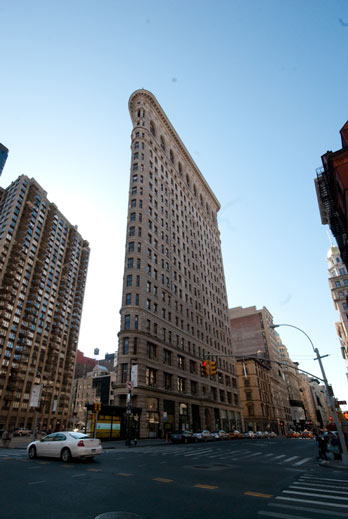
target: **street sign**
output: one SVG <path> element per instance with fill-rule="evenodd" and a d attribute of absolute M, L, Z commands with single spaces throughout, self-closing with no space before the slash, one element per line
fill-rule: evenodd
<path fill-rule="evenodd" d="M 342 401 L 337 401 L 337 404 L 340 405 L 347 405 L 347 401 L 345 400 L 340 400 Z"/>
<path fill-rule="evenodd" d="M 127 389 L 130 391 L 132 391 L 134 386 L 133 387 L 133 382 L 131 381 L 127 381 L 126 384 Z"/>

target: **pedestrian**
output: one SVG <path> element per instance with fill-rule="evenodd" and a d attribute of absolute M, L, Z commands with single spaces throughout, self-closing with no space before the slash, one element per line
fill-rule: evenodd
<path fill-rule="evenodd" d="M 10 435 L 8 430 L 4 430 L 2 434 L 2 445 L 4 448 L 8 448 L 10 443 Z"/>
<path fill-rule="evenodd" d="M 331 438 L 330 443 L 328 449 L 333 453 L 335 461 L 336 460 L 341 460 L 342 458 L 341 454 L 342 452 L 341 444 L 337 432 L 333 432 Z"/>
<path fill-rule="evenodd" d="M 319 458 L 326 462 L 328 461 L 327 452 L 327 440 L 322 430 L 320 430 L 318 437 L 317 435 L 317 439 L 319 454 Z"/>

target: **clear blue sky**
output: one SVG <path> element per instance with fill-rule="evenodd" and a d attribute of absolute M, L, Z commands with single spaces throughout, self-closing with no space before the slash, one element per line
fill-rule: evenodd
<path fill-rule="evenodd" d="M 326 228 L 321 225 L 313 181 L 322 153 L 340 148 L 339 130 L 348 118 L 347 96 L 348 2 L 344 0 L 267 0 L 263 1 L 233 0 L 152 0 L 131 2 L 115 0 L 0 0 L 0 42 L 1 54 L 0 99 L 0 140 L 11 152 L 0 182 L 5 187 L 21 173 L 37 179 L 72 224 L 77 224 L 83 237 L 91 242 L 91 254 L 79 346 L 88 356 L 98 346 L 102 354 L 116 351 L 121 299 L 129 176 L 131 123 L 128 111 L 128 98 L 133 91 L 143 87 L 154 93 L 222 205 L 219 219 L 229 306 L 267 306 L 277 322 L 295 324 L 306 331 L 322 354 L 331 354 L 323 362 L 338 399 L 348 399 L 345 371 L 334 326 L 337 317 L 328 287 L 326 256 L 329 245 Z M 292 357 L 306 370 L 320 375 L 308 341 L 297 331 L 284 328 L 278 330 Z"/>

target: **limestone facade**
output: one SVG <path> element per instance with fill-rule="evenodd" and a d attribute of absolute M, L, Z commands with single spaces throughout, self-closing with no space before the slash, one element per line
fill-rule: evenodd
<path fill-rule="evenodd" d="M 132 378 L 135 387 L 132 393 L 132 407 L 141 408 L 140 437 L 157 437 L 167 431 L 188 428 L 195 430 L 222 428 L 226 429 L 241 428 L 241 411 L 234 359 L 217 356 L 232 354 L 226 291 L 217 216 L 220 206 L 215 196 L 153 94 L 145 90 L 137 90 L 129 99 L 129 109 L 133 125 L 131 140 L 131 165 L 123 289 L 119 343 L 116 362 L 117 382 L 115 389 L 115 405 L 127 406 L 127 383 Z M 208 353 L 216 355 L 218 372 L 215 376 L 203 377 L 200 372 L 200 363 Z"/>

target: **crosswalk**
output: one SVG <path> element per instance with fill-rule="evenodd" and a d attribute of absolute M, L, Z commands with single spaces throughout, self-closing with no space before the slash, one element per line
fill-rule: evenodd
<path fill-rule="evenodd" d="M 123 450 L 116 453 L 121 454 L 146 454 L 150 456 L 159 456 L 163 458 L 169 457 L 174 458 L 181 457 L 188 460 L 223 460 L 226 462 L 248 462 L 269 463 L 273 463 L 286 466 L 301 467 L 309 462 L 313 463 L 314 457 L 303 457 L 296 455 L 289 456 L 288 454 L 268 453 L 266 455 L 264 451 L 258 451 L 248 448 L 225 448 L 214 446 L 200 447 L 194 446 L 190 447 L 176 446 L 163 446 L 148 448 L 137 447 L 126 451 Z"/>
<path fill-rule="evenodd" d="M 268 503 L 267 509 L 258 511 L 258 516 L 265 517 L 283 519 L 308 519 L 321 516 L 323 518 L 348 517 L 348 473 L 346 478 L 340 476 L 336 477 L 321 477 L 306 473 L 300 476 L 277 496 L 273 501 Z"/>

